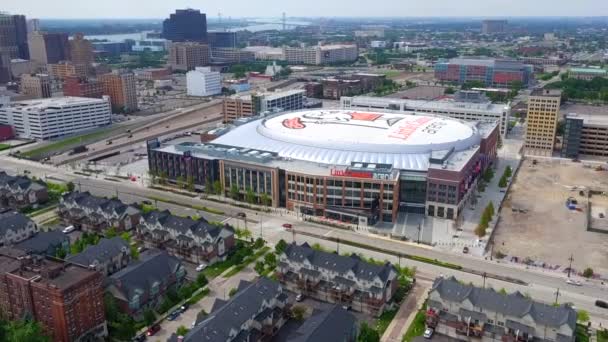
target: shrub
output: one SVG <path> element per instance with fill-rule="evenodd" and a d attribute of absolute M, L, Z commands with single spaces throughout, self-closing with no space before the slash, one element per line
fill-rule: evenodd
<path fill-rule="evenodd" d="M 588 267 L 583 271 L 583 276 L 587 278 L 589 278 L 593 277 L 594 273 L 593 269 Z"/>

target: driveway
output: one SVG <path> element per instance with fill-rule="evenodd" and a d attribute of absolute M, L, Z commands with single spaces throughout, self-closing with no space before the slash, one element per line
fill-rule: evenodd
<path fill-rule="evenodd" d="M 251 263 L 250 265 L 232 277 L 226 278 L 221 275 L 211 280 L 207 286 L 210 290 L 209 294 L 193 305 L 175 320 L 171 321 L 165 320 L 160 323 L 161 329 L 155 336 L 148 338 L 148 341 L 160 341 L 165 342 L 177 330 L 179 326 L 184 326 L 190 330 L 199 312 L 202 310 L 209 314 L 216 299 L 229 299 L 228 294 L 232 288 L 236 288 L 241 280 L 251 281 L 258 276 L 256 272 L 252 268 L 255 263 Z"/>

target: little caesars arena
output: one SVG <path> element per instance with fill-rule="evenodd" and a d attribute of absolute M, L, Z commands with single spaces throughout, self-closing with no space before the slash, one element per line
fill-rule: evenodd
<path fill-rule="evenodd" d="M 205 143 L 185 143 L 163 147 L 155 140 L 148 141 L 149 168 L 153 172 L 170 180 L 193 179 L 197 189 L 221 188 L 225 195 L 274 207 L 284 207 L 304 214 L 366 226 L 373 226 L 380 222 L 395 222 L 400 212 L 414 213 L 454 220 L 458 218 L 482 173 L 495 160 L 498 137 L 497 122 L 466 122 L 445 117 L 414 113 L 405 114 L 343 110 L 313 110 L 292 112 L 241 122 L 231 129 L 204 135 Z"/>

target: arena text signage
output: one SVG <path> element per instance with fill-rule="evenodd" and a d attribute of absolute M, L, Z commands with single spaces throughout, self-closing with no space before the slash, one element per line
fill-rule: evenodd
<path fill-rule="evenodd" d="M 367 179 L 386 180 L 390 180 L 390 174 L 386 173 L 377 173 L 369 171 L 363 171 L 347 169 L 340 170 L 338 169 L 331 169 L 330 172 L 331 176 L 341 177 L 362 178 Z"/>

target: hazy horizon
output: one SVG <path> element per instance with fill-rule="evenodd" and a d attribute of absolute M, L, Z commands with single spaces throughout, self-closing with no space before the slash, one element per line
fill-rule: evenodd
<path fill-rule="evenodd" d="M 290 17 L 349 17 L 380 18 L 464 18 L 503 17 L 603 17 L 608 16 L 608 0 L 581 0 L 577 1 L 555 0 L 483 0 L 460 0 L 456 1 L 440 0 L 428 0 L 421 2 L 410 0 L 381 0 L 373 2 L 358 0 L 336 0 L 332 1 L 314 0 L 303 2 L 289 2 L 281 0 L 260 0 L 256 3 L 243 0 L 235 0 L 225 3 L 203 3 L 180 0 L 170 2 L 155 0 L 134 0 L 130 1 L 108 0 L 103 1 L 59 0 L 42 1 L 38 0 L 5 0 L 1 10 L 14 14 L 23 14 L 30 18 L 53 19 L 164 19 L 177 8 L 194 8 L 206 13 L 209 18 L 217 17 L 219 11 L 224 18 L 280 17 L 283 11 Z"/>

